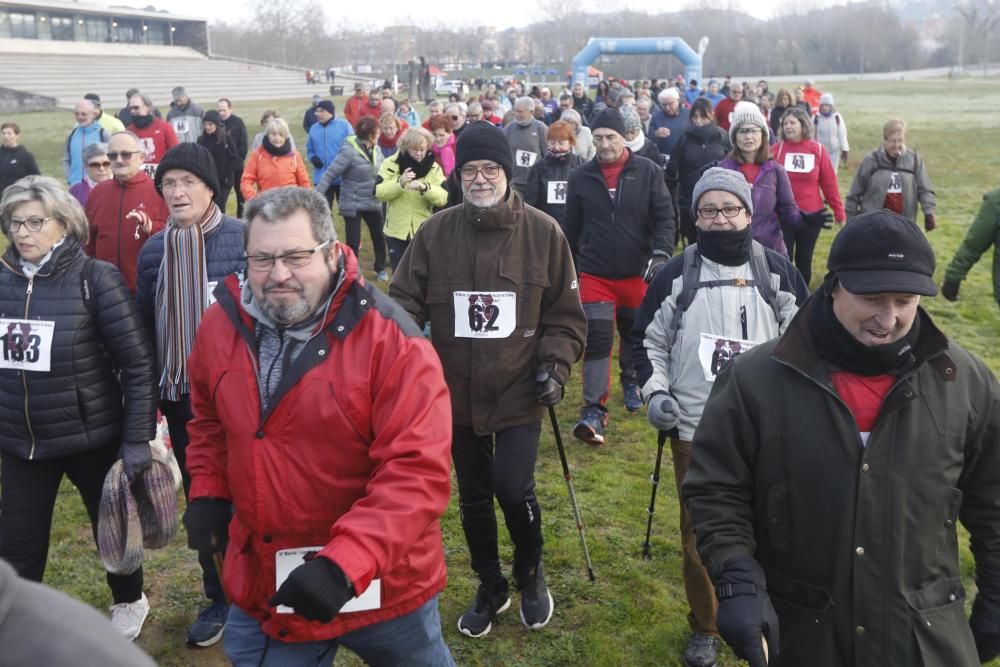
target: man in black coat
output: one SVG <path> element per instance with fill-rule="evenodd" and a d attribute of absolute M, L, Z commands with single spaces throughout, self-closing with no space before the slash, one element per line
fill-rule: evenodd
<path fill-rule="evenodd" d="M 220 98 L 217 102 L 217 110 L 228 137 L 232 140 L 238 161 L 234 163 L 233 180 L 235 187 L 237 203 L 236 217 L 242 218 L 243 214 L 244 200 L 240 186 L 244 165 L 244 161 L 248 153 L 249 141 L 247 128 L 243 120 L 232 112 L 232 102 L 227 98 Z"/>

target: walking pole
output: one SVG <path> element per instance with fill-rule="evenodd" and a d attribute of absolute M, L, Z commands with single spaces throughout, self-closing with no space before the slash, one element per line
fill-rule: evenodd
<path fill-rule="evenodd" d="M 550 405 L 548 409 L 562 467 L 564 478 L 566 482 L 579 535 L 585 558 L 590 581 L 596 581 L 585 536 L 583 523 L 577 502 L 564 448 L 557 418 L 554 407 Z"/>
<path fill-rule="evenodd" d="M 662 456 L 667 435 L 665 431 L 658 431 L 658 447 L 654 471 L 651 479 L 652 483 L 652 493 L 649 507 L 647 508 L 648 518 L 645 540 L 642 551 L 642 556 L 645 560 L 650 558 L 650 541 L 653 518 L 655 511 L 655 503 L 658 485 L 659 484 Z"/>
<path fill-rule="evenodd" d="M 222 586 L 223 576 L 223 563 L 224 557 L 222 552 L 218 551 L 214 551 L 212 555 L 214 563 L 220 583 Z M 226 600 L 227 605 L 231 603 L 223 587 L 223 594 Z"/>

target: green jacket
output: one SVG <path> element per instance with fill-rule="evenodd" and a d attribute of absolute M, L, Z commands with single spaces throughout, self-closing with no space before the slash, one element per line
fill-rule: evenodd
<path fill-rule="evenodd" d="M 768 591 L 779 618 L 780 656 L 772 666 L 855 667 L 969 667 L 980 664 L 965 613 L 956 521 L 960 520 L 969 531 L 981 588 L 1000 572 L 1000 386 L 983 362 L 946 338 L 922 309 L 915 368 L 900 376 L 886 396 L 865 447 L 852 414 L 834 388 L 827 363 L 818 353 L 808 323 L 809 300 L 783 336 L 744 353 L 718 375 L 693 441 L 691 463 L 681 491 L 693 518 L 700 555 L 714 580 L 731 558 L 755 557 L 767 574 Z"/>
<path fill-rule="evenodd" d="M 382 162 L 375 187 L 375 198 L 387 204 L 385 234 L 390 237 L 402 240 L 410 240 L 424 221 L 431 216 L 434 207 L 442 207 L 447 203 L 448 194 L 443 184 L 445 180 L 444 173 L 436 162 L 426 176 L 416 181 L 426 183 L 431 187 L 425 192 L 405 190 L 399 184 L 400 171 L 398 159 L 403 152 L 399 151 Z"/>
<path fill-rule="evenodd" d="M 976 217 L 954 257 L 945 272 L 945 281 L 959 283 L 964 280 L 972 266 L 978 261 L 983 253 L 992 245 L 1000 249 L 1000 188 L 984 195 L 982 204 Z M 1000 253 L 995 249 L 993 260 L 993 282 L 994 298 L 1000 303 Z"/>

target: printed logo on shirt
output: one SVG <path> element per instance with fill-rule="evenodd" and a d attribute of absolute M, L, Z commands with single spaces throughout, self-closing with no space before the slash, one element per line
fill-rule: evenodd
<path fill-rule="evenodd" d="M 901 175 L 897 172 L 892 172 L 890 175 L 889 185 L 887 190 L 887 194 L 900 194 L 903 192 Z"/>
<path fill-rule="evenodd" d="M 567 181 L 550 181 L 548 184 L 548 191 L 547 204 L 566 204 L 567 185 Z"/>
<path fill-rule="evenodd" d="M 517 166 L 522 167 L 531 167 L 537 159 L 537 153 L 519 149 L 515 153 L 515 161 Z"/>
<path fill-rule="evenodd" d="M 815 155 L 808 153 L 789 153 L 785 155 L 784 167 L 787 172 L 794 173 L 807 173 L 812 172 L 815 166 Z"/>
<path fill-rule="evenodd" d="M 175 119 L 172 124 L 176 134 L 186 134 L 189 130 L 189 126 L 186 120 L 180 119 Z"/>
<path fill-rule="evenodd" d="M 713 382 L 720 371 L 729 363 L 739 355 L 755 347 L 757 343 L 748 340 L 727 338 L 706 333 L 701 333 L 698 354 L 699 360 L 702 366 L 706 381 Z"/>

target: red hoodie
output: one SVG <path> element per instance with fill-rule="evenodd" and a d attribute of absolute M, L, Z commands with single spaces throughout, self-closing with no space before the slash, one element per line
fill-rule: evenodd
<path fill-rule="evenodd" d="M 164 201 L 156 191 L 153 180 L 141 171 L 123 184 L 113 178 L 100 183 L 91 190 L 85 210 L 90 226 L 90 237 L 85 249 L 89 256 L 114 264 L 120 271 L 133 295 L 136 288 L 138 255 L 142 246 L 149 237 L 164 228 L 169 211 Z M 125 217 L 133 210 L 145 212 L 152 222 L 152 229 L 150 233 L 137 229 L 137 220 Z M 138 230 L 139 239 L 135 238 Z"/>
<path fill-rule="evenodd" d="M 133 123 L 128 126 L 127 130 L 133 132 L 139 139 L 140 149 L 143 153 L 144 168 L 148 174 L 152 175 L 155 171 L 156 166 L 168 150 L 179 143 L 177 136 L 171 124 L 155 116 L 152 122 L 148 127 L 140 128 Z"/>
<path fill-rule="evenodd" d="M 836 173 L 833 169 L 830 157 L 823 145 L 810 139 L 800 142 L 782 141 L 774 147 L 774 159 L 785 168 L 792 188 L 795 201 L 801 210 L 806 213 L 812 213 L 824 208 L 824 198 L 833 210 L 836 222 L 845 222 L 846 217 L 839 191 Z"/>

